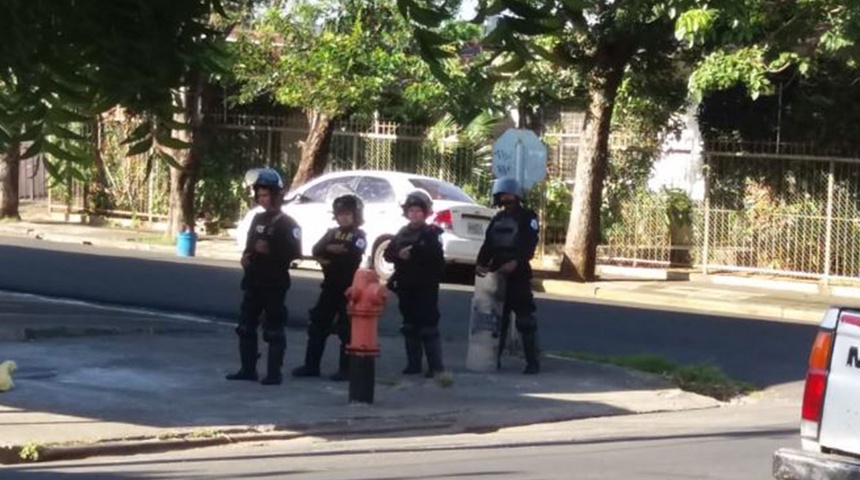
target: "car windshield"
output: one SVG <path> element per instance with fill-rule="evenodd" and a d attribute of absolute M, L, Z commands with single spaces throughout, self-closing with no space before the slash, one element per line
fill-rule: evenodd
<path fill-rule="evenodd" d="M 475 203 L 475 201 L 459 188 L 449 183 L 443 181 L 421 178 L 409 178 L 410 183 L 417 188 L 426 190 L 433 200 L 453 201 L 471 203 Z"/>

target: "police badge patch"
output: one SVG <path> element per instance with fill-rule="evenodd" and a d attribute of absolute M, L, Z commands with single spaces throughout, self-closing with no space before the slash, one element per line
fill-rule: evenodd
<path fill-rule="evenodd" d="M 366 247 L 367 246 L 366 241 L 364 238 L 360 237 L 356 239 L 355 244 L 356 248 L 363 251 Z"/>

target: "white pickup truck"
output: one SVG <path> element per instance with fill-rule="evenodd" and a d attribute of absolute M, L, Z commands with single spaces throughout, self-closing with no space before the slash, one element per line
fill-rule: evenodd
<path fill-rule="evenodd" d="M 829 308 L 821 324 L 811 351 L 803 399 L 800 434 L 802 450 L 780 449 L 773 456 L 773 477 L 782 480 L 860 480 L 860 309 L 834 308 Z"/>

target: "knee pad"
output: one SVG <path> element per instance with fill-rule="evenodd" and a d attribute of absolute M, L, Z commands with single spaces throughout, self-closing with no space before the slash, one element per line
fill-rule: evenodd
<path fill-rule="evenodd" d="M 286 345 L 286 338 L 285 334 L 282 330 L 270 329 L 265 329 L 263 332 L 263 340 L 271 345 Z"/>
<path fill-rule="evenodd" d="M 241 338 L 256 338 L 256 329 L 252 329 L 248 327 L 248 326 L 244 324 L 239 324 L 235 329 L 236 334 Z"/>
<path fill-rule="evenodd" d="M 400 326 L 400 331 L 404 336 L 411 337 L 416 337 L 420 335 L 419 328 L 418 326 L 410 324 L 404 324 Z"/>
<path fill-rule="evenodd" d="M 334 326 L 334 332 L 343 343 L 348 343 L 351 337 L 351 329 L 350 325 L 347 320 L 342 320 Z"/>
<path fill-rule="evenodd" d="M 433 339 L 439 337 L 440 333 L 438 327 L 434 326 L 423 326 L 418 329 L 418 333 L 421 338 L 426 339 Z"/>
<path fill-rule="evenodd" d="M 320 336 L 324 337 L 328 336 L 330 332 L 329 329 L 324 326 L 317 323 L 312 320 L 308 326 L 308 332 L 309 336 L 316 337 Z"/>
<path fill-rule="evenodd" d="M 537 331 L 537 320 L 535 316 L 531 315 L 526 315 L 524 316 L 517 316 L 515 325 L 517 329 L 520 333 L 525 334 L 533 333 Z"/>

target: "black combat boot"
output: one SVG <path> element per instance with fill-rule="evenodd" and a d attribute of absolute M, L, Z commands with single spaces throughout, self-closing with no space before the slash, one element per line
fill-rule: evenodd
<path fill-rule="evenodd" d="M 540 372 L 539 351 L 538 347 L 537 332 L 521 334 L 523 349 L 526 362 L 526 366 L 522 373 L 526 374 L 537 374 Z"/>
<path fill-rule="evenodd" d="M 257 361 L 259 357 L 256 334 L 252 337 L 240 337 L 239 345 L 240 355 L 241 367 L 237 372 L 226 376 L 226 380 L 234 380 L 257 381 L 258 377 L 256 366 Z"/>
<path fill-rule="evenodd" d="M 407 357 L 407 367 L 401 372 L 406 375 L 415 374 L 420 374 L 422 371 L 422 366 L 423 348 L 421 338 L 415 335 L 409 335 L 404 337 Z"/>
<path fill-rule="evenodd" d="M 267 368 L 267 374 L 265 378 L 261 380 L 261 384 L 266 385 L 280 385 L 282 382 L 282 377 L 281 370 L 283 363 L 286 348 L 285 345 L 270 344 L 268 349 Z"/>
<path fill-rule="evenodd" d="M 339 354 L 338 371 L 334 374 L 329 377 L 332 381 L 349 381 L 349 365 L 350 359 L 348 354 L 346 350 L 346 345 L 341 344 Z"/>
<path fill-rule="evenodd" d="M 313 336 L 309 336 L 306 351 L 304 365 L 295 368 L 292 372 L 292 376 L 297 377 L 318 377 L 320 374 L 320 365 L 325 346 L 326 337 Z"/>
<path fill-rule="evenodd" d="M 425 375 L 428 378 L 433 378 L 438 374 L 443 372 L 444 368 L 442 360 L 442 349 L 441 338 L 438 334 L 434 336 L 426 337 L 422 338 L 423 346 L 427 359 L 428 369 Z"/>

